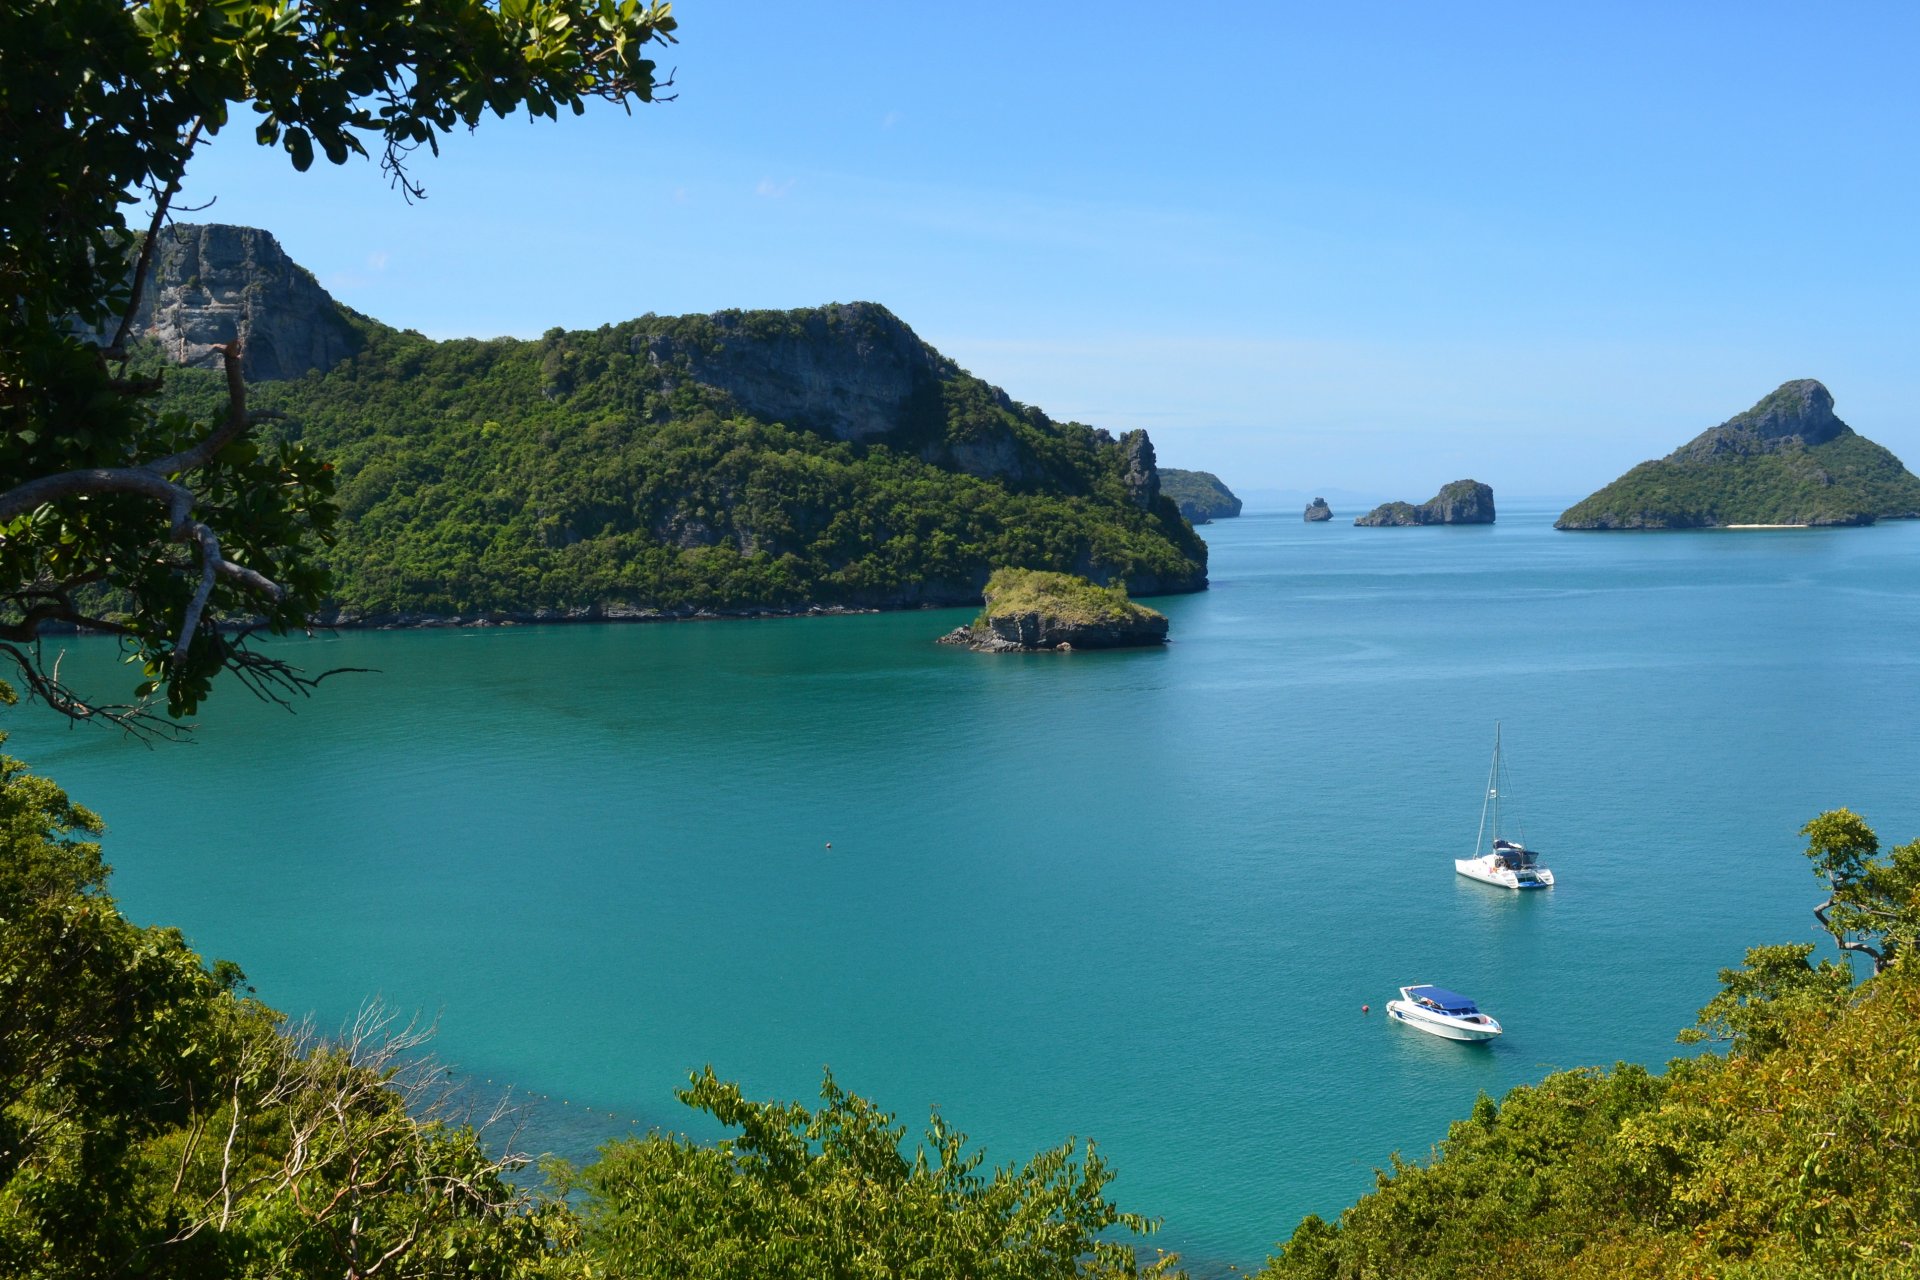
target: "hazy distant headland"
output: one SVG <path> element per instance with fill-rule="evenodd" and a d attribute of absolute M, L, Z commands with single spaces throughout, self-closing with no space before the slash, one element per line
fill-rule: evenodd
<path fill-rule="evenodd" d="M 1665 529 L 1781 525 L 1864 525 L 1879 519 L 1920 518 L 1920 481 L 1889 451 L 1858 434 L 1833 414 L 1833 395 L 1817 380 L 1801 379 L 1785 383 L 1749 409 L 1704 432 L 1663 459 L 1645 462 L 1569 509 L 1556 522 L 1558 529 Z"/>
<path fill-rule="evenodd" d="M 1216 519 L 1239 517 L 1243 508 L 1242 501 L 1212 472 L 1183 470 L 1163 467 L 1160 471 L 1162 492 L 1174 499 L 1184 517 L 1197 526 Z"/>
<path fill-rule="evenodd" d="M 1207 549 L 1166 493 L 1149 436 L 1058 421 L 959 368 L 879 304 L 854 302 L 793 311 L 640 318 L 587 331 L 550 330 L 538 340 L 428 340 L 342 308 L 262 230 L 216 225 L 169 228 L 139 327 L 156 359 L 206 360 L 213 343 L 243 337 L 254 407 L 286 414 L 287 430 L 322 450 L 338 469 L 343 529 L 332 556 L 338 622 L 369 624 L 707 616 L 976 604 L 991 569 L 1009 565 L 1074 573 L 1144 595 L 1205 589 Z M 168 373 L 169 406 L 211 413 L 224 392 L 210 368 Z"/>

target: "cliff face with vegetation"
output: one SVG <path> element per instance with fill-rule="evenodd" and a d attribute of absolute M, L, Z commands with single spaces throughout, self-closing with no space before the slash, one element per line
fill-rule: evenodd
<path fill-rule="evenodd" d="M 1196 526 L 1215 519 L 1239 517 L 1243 503 L 1216 475 L 1209 472 L 1162 468 L 1160 472 L 1162 491 L 1176 501 L 1183 516 Z"/>
<path fill-rule="evenodd" d="M 251 380 L 297 379 L 311 369 L 325 372 L 358 349 L 361 335 L 353 317 L 327 294 L 310 272 L 294 263 L 270 233 L 246 226 L 181 224 L 162 229 L 154 245 L 150 280 L 131 331 L 156 343 L 171 362 L 212 364 L 214 345 L 243 340 L 243 369 Z"/>
<path fill-rule="evenodd" d="M 315 446 L 338 467 L 343 530 L 332 556 L 340 616 L 347 621 L 558 619 L 975 603 L 992 567 L 1010 565 L 1071 572 L 1147 594 L 1204 589 L 1207 549 L 1161 488 L 1151 440 L 1054 420 L 956 367 L 881 305 L 858 303 L 794 311 L 642 318 L 585 332 L 550 331 L 539 340 L 435 341 L 322 307 L 355 330 L 356 349 L 316 375 L 256 385 L 252 406 L 286 414 L 285 429 Z M 171 372 L 167 392 L 176 406 L 208 414 L 220 403 L 216 375 L 191 369 Z"/>
<path fill-rule="evenodd" d="M 1815 379 L 1788 381 L 1747 411 L 1708 430 L 1663 459 L 1645 462 L 1565 512 L 1555 526 L 1584 530 L 1701 528 L 1743 524 L 1861 525 L 1883 518 L 1920 518 L 1920 482 L 1891 452 L 1859 435 L 1834 415 L 1832 394 Z"/>

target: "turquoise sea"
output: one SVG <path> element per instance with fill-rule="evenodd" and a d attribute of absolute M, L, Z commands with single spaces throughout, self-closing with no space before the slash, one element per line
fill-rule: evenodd
<path fill-rule="evenodd" d="M 1365 1191 L 1391 1151 L 1420 1157 L 1475 1100 L 1559 1068 L 1629 1059 L 1656 1064 L 1748 944 L 1813 938 L 1816 892 L 1795 831 L 1819 810 L 1848 804 L 1894 840 L 1920 836 L 1920 522 L 1828 531 L 1561 535 L 1546 505 L 1504 509 L 1496 527 L 1368 530 L 1259 513 L 1208 527 L 1214 589 L 1164 601 L 1175 642 L 1160 652 L 985 657 L 932 644 L 961 611 L 751 622 L 343 634 L 298 645 L 308 667 L 365 666 L 289 716 L 230 688 L 210 705 L 193 746 L 150 748 L 17 709 L 0 719 L 20 754 L 108 818 L 116 894 L 135 919 L 179 925 L 206 954 L 237 959 L 273 1005 L 335 1025 L 371 995 L 439 1020 L 439 1053 L 485 1080 L 542 1095 L 532 1134 L 570 1153 L 632 1127 L 689 1125 L 670 1091 L 704 1063 L 761 1097 L 813 1097 L 823 1066 L 917 1127 L 931 1104 L 1005 1163 L 1073 1134 L 1098 1140 L 1122 1205 L 1164 1218 L 1159 1242 L 1206 1268 L 1256 1265 L 1306 1212 L 1332 1213 Z M 1471 851 L 1495 720 L 1504 722 L 1510 816 L 1561 878 L 1550 893 L 1515 896 L 1457 878 L 1451 860 Z M 1491 1048 L 1459 1047 L 1386 1022 L 1380 1006 L 1413 981 L 1471 992 L 1509 1028 Z M 131 684 L 106 645 L 85 642 L 69 661 Z"/>

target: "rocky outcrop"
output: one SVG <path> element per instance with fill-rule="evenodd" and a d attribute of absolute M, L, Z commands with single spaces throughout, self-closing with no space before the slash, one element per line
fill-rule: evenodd
<path fill-rule="evenodd" d="M 1664 458 L 1643 463 L 1563 513 L 1555 527 L 1572 530 L 1690 529 L 1749 525 L 1845 526 L 1869 524 L 1879 519 L 1920 517 L 1920 482 L 1888 450 L 1860 436 L 1834 414 L 1831 392 L 1815 379 L 1797 379 L 1783 384 L 1751 408 L 1703 432 Z"/>
<path fill-rule="evenodd" d="M 1385 503 L 1355 520 L 1357 526 L 1381 527 L 1448 524 L 1489 524 L 1495 522 L 1495 507 L 1491 486 L 1469 479 L 1465 479 L 1446 484 L 1434 498 L 1417 506 L 1404 502 Z"/>
<path fill-rule="evenodd" d="M 1333 512 L 1323 497 L 1317 497 L 1306 507 L 1303 518 L 1307 522 L 1325 522 L 1332 520 Z"/>
<path fill-rule="evenodd" d="M 958 374 L 958 367 L 920 340 L 907 325 L 877 303 L 851 303 L 795 312 L 718 312 L 708 316 L 705 331 L 684 335 L 655 334 L 644 340 L 644 354 L 653 364 L 682 367 L 694 380 L 723 391 L 751 415 L 850 441 L 866 442 L 895 433 L 926 408 L 939 405 L 939 383 Z"/>
<path fill-rule="evenodd" d="M 993 617 L 982 626 L 961 626 L 941 637 L 939 643 L 963 645 L 979 652 L 1070 652 L 1076 649 L 1104 649 L 1160 645 L 1167 641 L 1168 623 L 1165 616 L 1150 610 L 1151 618 L 1136 622 L 1084 624 L 1065 622 L 1042 613 L 1033 611 Z"/>
<path fill-rule="evenodd" d="M 1152 646 L 1166 643 L 1169 622 L 1163 614 L 1130 601 L 1123 587 L 1098 585 L 1080 576 L 1052 572 L 1002 569 L 992 575 L 983 592 L 985 607 L 971 625 L 959 627 L 939 638 L 939 643 L 961 645 L 983 652 L 1029 652 Z"/>
<path fill-rule="evenodd" d="M 1216 475 L 1209 472 L 1159 468 L 1160 493 L 1173 499 L 1182 515 L 1191 523 L 1198 525 L 1208 523 L 1214 519 L 1239 517 L 1243 504 Z"/>
<path fill-rule="evenodd" d="M 1153 446 L 1145 430 L 1137 429 L 1126 433 L 1119 440 L 1123 458 L 1123 479 L 1131 501 L 1143 511 L 1152 511 L 1159 501 L 1161 485 Z"/>
<path fill-rule="evenodd" d="M 320 286 L 311 273 L 291 260 L 271 234 L 259 229 L 221 224 L 178 224 L 159 231 L 149 280 L 130 333 L 159 342 L 170 361 L 189 364 L 215 363 L 214 346 L 241 339 L 244 371 L 251 380 L 295 380 L 311 370 L 324 372 L 360 348 L 360 335 L 347 312 Z"/>

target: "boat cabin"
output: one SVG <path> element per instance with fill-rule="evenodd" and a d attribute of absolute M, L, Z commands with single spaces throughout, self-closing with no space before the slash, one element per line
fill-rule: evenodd
<path fill-rule="evenodd" d="M 1477 1006 L 1472 999 L 1446 989 L 1435 986 L 1426 985 L 1406 988 L 1405 995 L 1414 1002 L 1422 1006 L 1449 1016 L 1462 1017 L 1479 1013 Z"/>
<path fill-rule="evenodd" d="M 1514 871 L 1531 870 L 1537 866 L 1537 855 L 1522 845 L 1502 839 L 1495 839 L 1493 846 L 1493 858 L 1496 866 Z"/>

